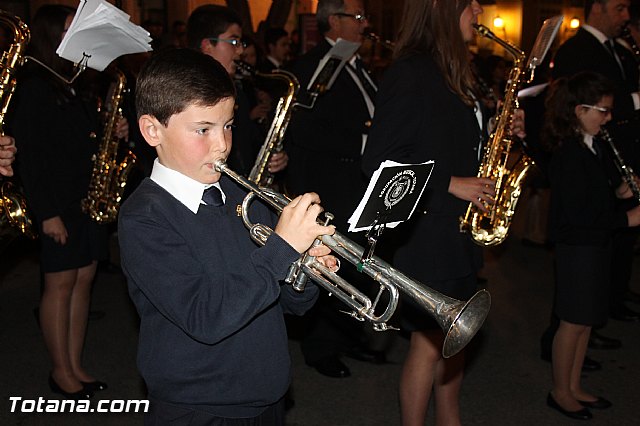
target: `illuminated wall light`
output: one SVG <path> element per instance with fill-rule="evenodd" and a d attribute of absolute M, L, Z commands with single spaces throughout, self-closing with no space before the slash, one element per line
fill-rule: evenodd
<path fill-rule="evenodd" d="M 573 17 L 570 21 L 569 26 L 572 29 L 577 29 L 580 25 L 580 21 L 577 17 Z"/>
<path fill-rule="evenodd" d="M 501 16 L 496 16 L 493 21 L 493 24 L 495 28 L 504 28 L 505 23 L 504 22 L 503 18 L 499 17 Z"/>

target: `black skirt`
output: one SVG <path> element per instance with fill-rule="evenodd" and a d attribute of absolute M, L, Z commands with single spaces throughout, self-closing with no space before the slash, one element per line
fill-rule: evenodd
<path fill-rule="evenodd" d="M 108 259 L 108 243 L 106 226 L 98 224 L 90 219 L 88 215 L 82 212 L 79 202 L 70 206 L 60 215 L 67 230 L 68 236 L 66 244 L 62 245 L 42 232 L 42 222 L 39 223 L 39 228 L 41 247 L 41 265 L 43 272 L 58 272 L 88 266 L 93 261 L 99 261 Z"/>
<path fill-rule="evenodd" d="M 609 295 L 611 264 L 611 242 L 601 245 L 569 245 L 560 243 L 556 244 L 555 255 L 556 271 L 555 314 L 562 320 L 576 324 L 595 326 L 606 323 L 609 309 Z"/>

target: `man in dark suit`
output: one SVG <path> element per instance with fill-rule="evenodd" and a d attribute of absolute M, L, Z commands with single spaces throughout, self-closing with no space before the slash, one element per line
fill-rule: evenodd
<path fill-rule="evenodd" d="M 565 42 L 556 53 L 552 70 L 552 78 L 558 78 L 572 75 L 582 71 L 591 71 L 600 73 L 610 79 L 615 85 L 614 104 L 611 121 L 607 128 L 626 162 L 637 170 L 640 163 L 640 123 L 638 119 L 640 100 L 638 89 L 639 73 L 637 64 L 629 51 L 616 42 L 628 20 L 630 0 L 586 0 L 585 5 L 585 23 L 577 32 L 575 36 Z M 615 232 L 611 282 L 610 309 L 611 317 L 619 320 L 634 321 L 640 320 L 640 314 L 628 308 L 624 303 L 624 296 L 630 280 L 633 251 L 638 232 L 630 227 Z M 609 339 L 593 331 L 590 347 L 602 348 L 620 346 L 620 342 L 614 339 Z"/>
<path fill-rule="evenodd" d="M 335 215 L 334 223 L 339 231 L 345 233 L 348 227 L 347 220 L 355 209 L 367 183 L 361 171 L 360 163 L 369 124 L 373 114 L 374 93 L 366 91 L 375 85 L 368 76 L 359 75 L 357 69 L 361 59 L 356 55 L 343 68 L 329 91 L 319 96 L 312 109 L 299 108 L 293 114 L 287 137 L 287 151 L 290 155 L 289 170 L 289 188 L 295 193 L 316 192 L 320 195 L 323 207 Z M 381 362 L 382 356 L 362 348 L 354 349 L 353 345 L 363 338 L 360 325 L 337 311 L 345 308 L 330 304 L 334 298 L 321 297 L 308 319 L 309 327 L 302 341 L 302 348 L 307 364 L 314 366 L 320 373 L 334 377 L 345 377 L 350 375 L 349 368 L 340 361 L 339 354 L 345 352 L 355 358 Z M 308 103 L 306 89 L 320 61 L 339 38 L 361 44 L 364 30 L 368 25 L 362 0 L 320 0 L 317 9 L 318 28 L 323 36 L 318 45 L 297 60 L 292 69 L 300 83 L 299 102 Z M 368 79 L 364 84 L 362 78 Z"/>

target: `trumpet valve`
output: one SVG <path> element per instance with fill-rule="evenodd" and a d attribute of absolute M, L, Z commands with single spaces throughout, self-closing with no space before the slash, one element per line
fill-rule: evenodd
<path fill-rule="evenodd" d="M 329 212 L 325 212 L 324 215 L 324 226 L 328 226 L 329 224 L 335 217 L 332 213 Z"/>

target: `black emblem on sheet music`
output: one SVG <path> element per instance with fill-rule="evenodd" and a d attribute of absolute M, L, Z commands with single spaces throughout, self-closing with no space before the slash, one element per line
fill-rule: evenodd
<path fill-rule="evenodd" d="M 394 227 L 410 218 L 426 186 L 434 165 L 433 161 L 417 164 L 403 164 L 391 161 L 384 161 L 373 175 L 366 191 L 356 210 L 348 221 L 350 225 L 349 231 L 356 232 L 369 229 L 373 226 L 384 224 L 388 227 Z"/>

